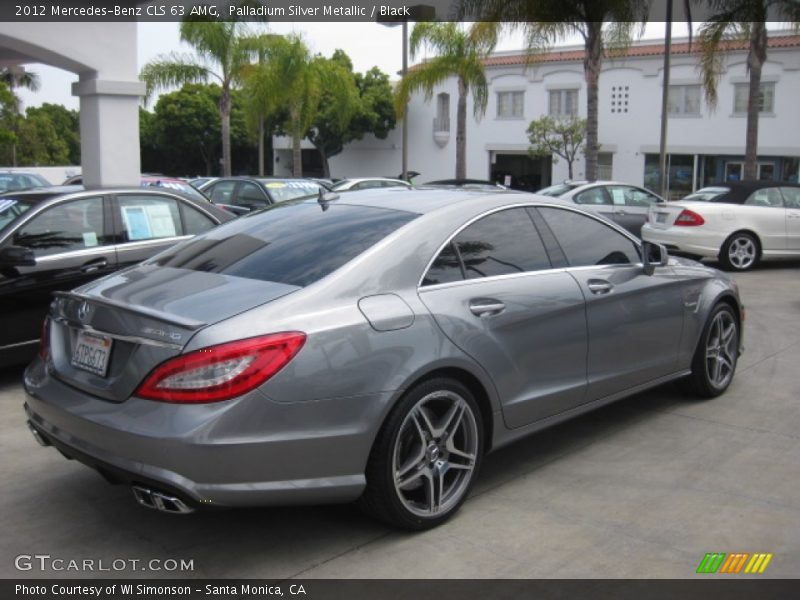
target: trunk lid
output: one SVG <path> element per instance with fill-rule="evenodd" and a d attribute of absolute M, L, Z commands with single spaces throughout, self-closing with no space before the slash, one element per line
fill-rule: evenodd
<path fill-rule="evenodd" d="M 198 330 L 300 289 L 296 286 L 243 278 L 220 274 L 150 265 L 140 265 L 94 282 L 70 292 L 58 293 L 51 307 L 51 319 L 49 333 L 51 358 L 56 377 L 71 385 L 106 400 L 121 402 L 127 399 L 151 370 L 165 360 L 181 353 L 188 341 Z"/>

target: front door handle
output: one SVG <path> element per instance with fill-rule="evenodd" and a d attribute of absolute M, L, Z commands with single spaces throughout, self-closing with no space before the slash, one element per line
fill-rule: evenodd
<path fill-rule="evenodd" d="M 800 218 L 800 212 L 790 211 L 788 213 L 788 217 L 791 218 Z"/>
<path fill-rule="evenodd" d="M 499 300 L 486 298 L 474 299 L 470 301 L 469 310 L 475 315 L 481 317 L 493 316 L 494 315 L 499 314 L 505 310 L 505 304 Z"/>
<path fill-rule="evenodd" d="M 613 284 L 605 280 L 596 279 L 592 279 L 587 282 L 587 286 L 592 293 L 596 295 L 603 295 L 611 292 L 613 288 Z"/>
<path fill-rule="evenodd" d="M 108 262 L 106 258 L 101 258 L 89 262 L 83 265 L 80 269 L 81 272 L 87 274 L 95 272 L 107 266 Z"/>

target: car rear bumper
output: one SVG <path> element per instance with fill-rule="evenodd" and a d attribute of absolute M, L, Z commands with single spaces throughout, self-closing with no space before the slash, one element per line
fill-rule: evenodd
<path fill-rule="evenodd" d="M 657 229 L 646 223 L 641 229 L 641 236 L 644 241 L 662 244 L 671 252 L 683 253 L 712 258 L 716 258 L 719 254 L 721 246 L 724 241 L 724 237 L 705 233 L 701 234 L 690 227 L 682 228 L 672 227 L 668 229 Z"/>
<path fill-rule="evenodd" d="M 178 405 L 131 398 L 122 403 L 111 403 L 72 388 L 49 374 L 38 358 L 26 369 L 25 380 L 27 418 L 38 436 L 68 456 L 95 468 L 111 482 L 142 486 L 171 494 L 191 506 L 250 506 L 349 502 L 359 497 L 365 485 L 365 466 L 381 411 L 392 396 L 388 393 L 311 402 L 276 403 L 257 391 L 231 401 L 199 405 Z"/>

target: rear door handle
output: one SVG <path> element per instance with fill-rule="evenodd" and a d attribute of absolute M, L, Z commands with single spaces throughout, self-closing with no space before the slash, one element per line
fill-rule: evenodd
<path fill-rule="evenodd" d="M 80 269 L 81 273 L 92 273 L 104 268 L 109 264 L 106 258 L 100 258 L 87 263 L 83 265 Z"/>
<path fill-rule="evenodd" d="M 504 311 L 506 307 L 504 303 L 495 299 L 483 298 L 481 299 L 474 299 L 470 301 L 469 310 L 475 315 L 480 317 L 497 315 Z"/>
<path fill-rule="evenodd" d="M 602 295 L 611 292 L 613 288 L 613 284 L 605 280 L 592 279 L 587 282 L 587 286 L 592 293 L 598 295 Z"/>

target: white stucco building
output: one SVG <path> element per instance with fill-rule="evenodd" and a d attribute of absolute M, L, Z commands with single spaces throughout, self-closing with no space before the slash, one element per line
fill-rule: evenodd
<path fill-rule="evenodd" d="M 531 120 L 547 114 L 575 114 L 586 117 L 586 85 L 583 73 L 583 48 L 574 46 L 546 54 L 533 64 L 527 64 L 524 53 L 497 53 L 485 61 L 491 90 L 486 115 L 477 122 L 472 115 L 472 98 L 468 104 L 467 151 L 467 177 L 502 181 L 510 177 L 514 187 L 534 190 L 567 177 L 566 162 L 528 158 L 526 129 Z M 745 45 L 737 45 L 725 54 L 723 74 L 718 87 L 718 105 L 713 112 L 704 99 L 696 55 L 689 52 L 688 43 L 673 43 L 668 151 L 670 155 L 670 191 L 677 197 L 714 180 L 740 177 L 744 152 L 748 77 Z M 664 42 L 635 43 L 623 57 L 605 59 L 600 79 L 599 106 L 600 176 L 655 188 L 657 181 Z M 767 62 L 763 67 L 759 150 L 760 178 L 797 181 L 800 163 L 800 111 L 797 107 L 800 94 L 800 36 L 772 32 Z M 420 172 L 419 181 L 453 177 L 455 169 L 455 138 L 456 82 L 453 77 L 438 89 L 429 103 L 418 93 L 409 104 L 409 168 Z M 397 174 L 400 169 L 399 127 L 387 140 L 366 139 L 352 144 L 330 161 L 332 176 Z M 583 176 L 584 165 L 580 159 L 575 168 L 575 178 Z"/>
<path fill-rule="evenodd" d="M 77 80 L 72 87 L 72 93 L 80 98 L 80 128 L 82 164 L 85 186 L 139 185 L 140 170 L 138 105 L 146 87 L 138 80 L 137 49 L 137 22 L 88 23 L 72 22 L 0 22 L 0 66 L 18 68 L 30 63 L 43 63 L 76 73 Z"/>

